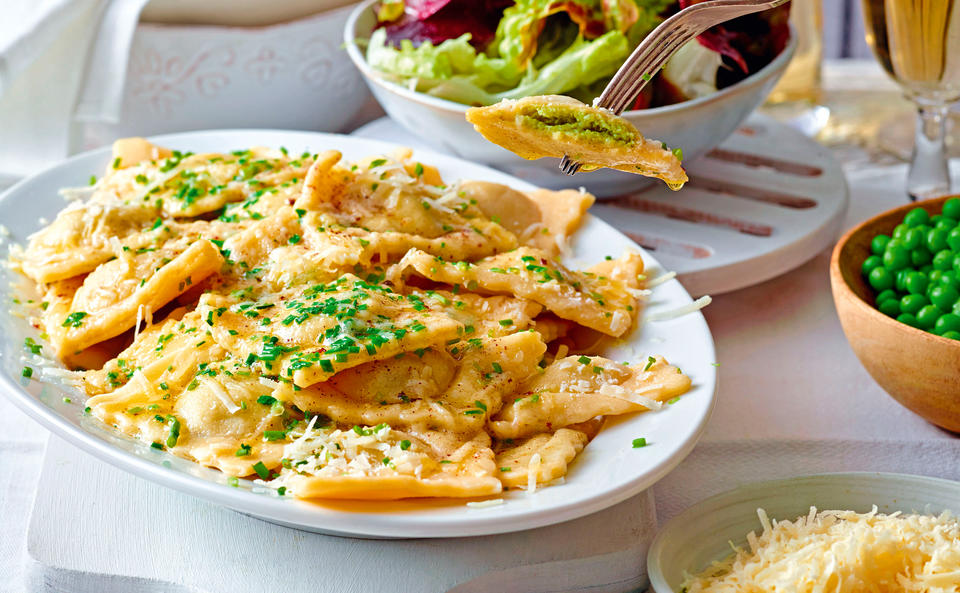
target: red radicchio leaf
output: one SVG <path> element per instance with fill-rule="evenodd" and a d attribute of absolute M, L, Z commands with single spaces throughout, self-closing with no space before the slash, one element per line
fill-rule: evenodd
<path fill-rule="evenodd" d="M 426 41 L 436 44 L 459 37 L 465 33 L 471 33 L 471 44 L 481 50 L 493 39 L 504 8 L 514 3 L 511 0 L 406 0 L 404 15 L 396 21 L 379 24 L 387 29 L 387 42 L 397 46 L 401 40 L 408 39 L 416 46 Z"/>
<path fill-rule="evenodd" d="M 741 68 L 744 74 L 750 74 L 752 64 L 755 70 L 759 61 L 764 65 L 783 50 L 789 37 L 789 27 L 787 23 L 790 5 L 789 3 L 781 7 L 735 19 L 725 24 L 713 27 L 697 38 L 701 45 L 728 58 Z M 681 9 L 704 0 L 679 0 L 679 4 Z"/>

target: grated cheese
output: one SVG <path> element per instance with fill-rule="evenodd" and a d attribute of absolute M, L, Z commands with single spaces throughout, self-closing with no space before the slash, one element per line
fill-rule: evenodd
<path fill-rule="evenodd" d="M 530 458 L 527 469 L 528 473 L 527 478 L 527 489 L 526 487 L 527 494 L 533 494 L 536 490 L 538 477 L 541 465 L 541 458 L 540 453 L 534 453 Z"/>
<path fill-rule="evenodd" d="M 677 273 L 673 271 L 670 271 L 655 278 L 647 282 L 646 285 L 647 288 L 651 289 L 673 279 L 677 276 Z"/>
<path fill-rule="evenodd" d="M 759 536 L 752 532 L 748 536 L 749 550 L 737 549 L 732 557 L 715 564 L 700 575 L 687 578 L 683 588 L 689 593 L 738 593 L 746 591 L 813 593 L 960 593 L 960 522 L 947 512 L 939 516 L 911 514 L 879 514 L 875 505 L 870 513 L 861 514 L 851 511 L 818 511 L 812 506 L 809 514 L 792 521 L 771 521 L 761 508 L 758 513 L 763 530 Z"/>
<path fill-rule="evenodd" d="M 234 402 L 230 395 L 217 381 L 208 379 L 207 377 L 203 377 L 202 382 L 210 391 L 221 402 L 231 415 L 234 414 L 242 408 Z"/>
<path fill-rule="evenodd" d="M 709 295 L 705 295 L 693 302 L 671 310 L 650 313 L 645 317 L 645 321 L 662 321 L 672 319 L 698 311 L 711 303 L 712 299 Z"/>

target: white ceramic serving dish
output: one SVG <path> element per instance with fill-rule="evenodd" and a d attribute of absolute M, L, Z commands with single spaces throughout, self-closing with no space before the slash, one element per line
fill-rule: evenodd
<path fill-rule="evenodd" d="M 365 0 L 356 7 L 346 24 L 344 37 L 348 54 L 378 101 L 389 116 L 442 152 L 496 167 L 539 186 L 557 188 L 582 185 L 598 196 L 616 195 L 637 189 L 651 183 L 647 178 L 607 169 L 578 174 L 573 181 L 558 170 L 558 159 L 546 158 L 535 161 L 527 161 L 482 138 L 464 118 L 468 106 L 414 91 L 388 80 L 368 65 L 358 40 L 368 39 L 376 23 L 373 5 L 379 0 Z M 663 141 L 670 147 L 682 147 L 685 160 L 692 160 L 714 148 L 729 136 L 748 115 L 765 99 L 789 63 L 797 44 L 792 34 L 788 45 L 770 64 L 746 79 L 711 95 L 669 106 L 624 112 L 623 116 L 647 137 Z"/>
<path fill-rule="evenodd" d="M 334 132 L 346 130 L 371 96 L 341 46 L 340 35 L 352 7 L 343 7 L 278 25 L 253 27 L 206 26 L 141 23 L 136 29 L 130 51 L 121 111 L 117 121 L 80 122 L 77 145 L 81 150 L 103 145 L 119 137 L 150 135 L 213 128 L 275 128 Z"/>
<path fill-rule="evenodd" d="M 605 354 L 616 360 L 642 360 L 649 354 L 661 354 L 693 378 L 693 388 L 676 402 L 659 411 L 612 419 L 574 464 L 564 483 L 527 495 L 519 491 L 505 492 L 503 505 L 480 509 L 466 507 L 462 500 L 427 503 L 419 501 L 314 504 L 276 495 L 275 491 L 241 479 L 239 488 L 229 487 L 224 474 L 163 452 L 116 432 L 83 413 L 84 396 L 63 386 L 21 378 L 24 338 L 38 336 L 26 321 L 4 310 L 0 314 L 0 388 L 13 402 L 49 429 L 101 459 L 147 479 L 260 518 L 306 530 L 363 537 L 454 537 L 510 532 L 557 523 L 601 510 L 645 490 L 671 470 L 691 451 L 704 428 L 714 404 L 716 387 L 715 355 L 712 337 L 700 312 L 669 320 L 647 323 Z M 91 174 L 100 174 L 111 158 L 108 147 L 76 156 L 9 189 L 0 199 L 0 221 L 13 231 L 11 240 L 21 242 L 39 227 L 38 217 L 52 218 L 66 204 L 57 193 L 59 187 L 84 185 Z M 153 138 L 156 143 L 181 150 L 224 151 L 256 145 L 284 147 L 295 153 L 337 148 L 349 159 L 395 150 L 396 145 L 360 138 L 303 132 L 231 130 L 188 133 Z M 570 263 L 587 264 L 638 246 L 597 218 L 588 215 L 571 242 Z M 499 172 L 438 153 L 420 152 L 418 158 L 437 166 L 446 179 L 469 178 L 505 183 L 525 191 L 533 186 Z M 693 302 L 681 285 L 673 279 L 654 288 L 646 310 L 667 311 Z M 643 257 L 652 276 L 662 271 L 656 261 L 644 252 Z M 649 446 L 632 449 L 633 439 L 645 437 Z"/>
<path fill-rule="evenodd" d="M 656 593 L 680 593 L 685 573 L 697 573 L 715 561 L 728 557 L 731 552 L 730 544 L 745 546 L 748 531 L 763 531 L 756 512 L 762 507 L 771 519 L 792 520 L 808 514 L 812 505 L 821 510 L 849 510 L 868 513 L 875 504 L 883 514 L 899 511 L 937 514 L 948 510 L 955 514 L 960 513 L 960 482 L 905 474 L 853 472 L 815 475 L 749 484 L 704 500 L 670 520 L 658 533 L 648 553 L 647 566 L 652 589 Z"/>

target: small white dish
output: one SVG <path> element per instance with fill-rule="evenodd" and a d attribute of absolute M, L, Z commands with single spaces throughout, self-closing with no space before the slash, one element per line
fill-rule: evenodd
<path fill-rule="evenodd" d="M 422 137 L 439 151 L 499 168 L 538 186 L 556 188 L 582 185 L 598 196 L 622 194 L 651 184 L 650 179 L 619 171 L 604 169 L 578 174 L 572 179 L 558 171 L 559 160 L 550 158 L 528 161 L 482 138 L 464 118 L 468 106 L 414 91 L 390 81 L 368 65 L 357 41 L 369 38 L 376 24 L 374 4 L 380 0 L 365 0 L 356 7 L 345 26 L 344 35 L 348 55 L 387 114 L 414 134 Z M 742 81 L 710 95 L 676 104 L 649 109 L 628 111 L 622 115 L 647 137 L 665 142 L 669 147 L 682 147 L 685 161 L 691 161 L 715 147 L 728 137 L 767 96 L 787 66 L 796 48 L 796 36 L 792 34 L 788 45 L 770 64 Z"/>
<path fill-rule="evenodd" d="M 757 508 L 763 508 L 771 519 L 792 520 L 808 514 L 811 505 L 820 510 L 849 510 L 868 513 L 875 504 L 883 514 L 899 511 L 938 514 L 946 510 L 960 514 L 960 482 L 905 474 L 858 472 L 814 475 L 749 484 L 704 500 L 670 520 L 656 536 L 647 556 L 647 567 L 652 589 L 657 593 L 680 593 L 685 573 L 697 574 L 712 562 L 724 559 L 731 554 L 730 543 L 744 547 L 748 531 L 762 531 L 757 514 Z"/>
<path fill-rule="evenodd" d="M 457 537 L 511 532 L 563 522 L 604 509 L 647 489 L 677 465 L 691 451 L 703 431 L 714 404 L 717 381 L 713 340 L 700 312 L 665 321 L 647 323 L 618 346 L 604 353 L 615 360 L 641 360 L 649 354 L 661 354 L 691 377 L 694 387 L 674 404 L 658 411 L 612 419 L 574 464 L 565 482 L 528 495 L 519 491 L 505 492 L 502 505 L 488 508 L 468 508 L 463 500 L 374 502 L 334 502 L 319 504 L 277 496 L 275 490 L 242 479 L 238 488 L 228 486 L 226 474 L 177 457 L 119 433 L 83 413 L 85 396 L 61 385 L 21 378 L 25 337 L 38 339 L 36 330 L 23 319 L 4 309 L 0 314 L 0 391 L 42 425 L 98 458 L 151 481 L 269 521 L 310 531 L 362 537 Z M 100 174 L 111 160 L 109 147 L 79 155 L 20 183 L 0 196 L 0 220 L 13 232 L 12 240 L 22 242 L 39 227 L 38 218 L 52 219 L 66 204 L 57 192 L 60 187 L 84 185 L 92 174 Z M 155 137 L 154 142 L 179 150 L 224 151 L 252 146 L 283 146 L 295 153 L 336 148 L 349 159 L 393 151 L 397 145 L 361 138 L 306 132 L 239 130 L 188 133 Z M 638 247 L 625 236 L 589 214 L 571 242 L 570 263 L 590 263 Z M 478 179 L 508 184 L 523 191 L 533 186 L 496 171 L 448 156 L 423 151 L 416 154 L 425 162 L 436 165 L 446 179 Z M 675 279 L 655 287 L 646 309 L 651 312 L 668 311 L 690 304 L 693 300 Z M 663 272 L 656 260 L 642 253 L 652 275 Z M 649 446 L 633 449 L 632 440 L 644 436 Z M 12 273 L 3 266 L 1 277 Z"/>

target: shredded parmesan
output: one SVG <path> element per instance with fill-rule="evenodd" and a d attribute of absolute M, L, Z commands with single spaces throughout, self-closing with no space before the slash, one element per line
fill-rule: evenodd
<path fill-rule="evenodd" d="M 875 506 L 870 513 L 861 514 L 851 511 L 818 511 L 812 507 L 809 514 L 792 521 L 771 521 L 761 508 L 758 513 L 763 531 L 759 536 L 752 532 L 747 536 L 749 550 L 737 548 L 733 556 L 710 567 L 703 574 L 687 578 L 683 588 L 690 593 L 739 593 L 748 591 L 815 593 L 957 593 L 960 589 L 960 523 L 948 513 L 937 516 L 913 514 L 880 514 Z"/>
<path fill-rule="evenodd" d="M 651 289 L 673 279 L 677 276 L 676 272 L 672 271 L 663 274 L 651 280 L 646 283 L 646 287 Z"/>
<path fill-rule="evenodd" d="M 139 338 L 141 322 L 143 318 L 144 305 L 142 303 L 138 306 L 136 314 L 135 324 L 134 343 Z M 113 237 L 110 238 L 113 239 Z"/>
<path fill-rule="evenodd" d="M 274 390 L 279 389 L 282 385 L 277 381 L 262 376 L 258 378 L 258 382 L 262 385 L 270 388 Z"/>
<path fill-rule="evenodd" d="M 219 401 L 223 404 L 230 414 L 234 414 L 242 408 L 235 403 L 228 392 L 216 381 L 203 377 L 202 382 Z"/>
<path fill-rule="evenodd" d="M 69 201 L 73 201 L 82 200 L 92 196 L 96 189 L 96 184 L 91 186 L 77 187 L 71 187 L 61 188 L 58 193 L 65 199 Z"/>
<path fill-rule="evenodd" d="M 665 311 L 651 312 L 645 316 L 645 321 L 662 321 L 672 319 L 698 311 L 711 303 L 713 299 L 708 295 L 704 295 L 695 301 L 677 308 Z"/>
<path fill-rule="evenodd" d="M 541 465 L 541 457 L 539 453 L 534 453 L 530 458 L 527 469 L 528 474 L 527 477 L 527 494 L 533 494 L 536 490 L 538 477 Z"/>

